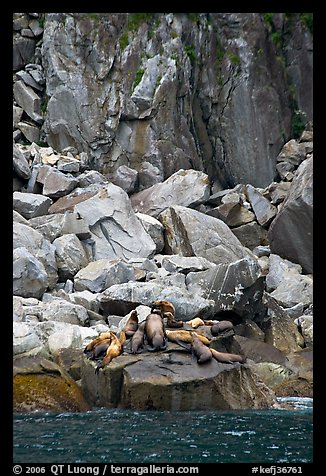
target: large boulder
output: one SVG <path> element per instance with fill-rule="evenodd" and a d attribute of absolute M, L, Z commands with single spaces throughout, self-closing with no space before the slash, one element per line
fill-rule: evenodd
<path fill-rule="evenodd" d="M 271 224 L 268 235 L 270 243 L 271 252 L 289 260 L 302 266 L 304 272 L 309 273 L 313 273 L 313 158 L 308 158 L 301 163 L 296 172 L 288 195 L 282 204 L 281 209 Z"/>
<path fill-rule="evenodd" d="M 72 378 L 58 365 L 44 358 L 38 357 L 25 357 L 14 360 L 13 381 L 13 406 L 15 412 L 24 413 L 38 410 L 41 411 L 64 412 L 85 412 L 91 408 L 83 396 L 80 388 Z"/>
<path fill-rule="evenodd" d="M 100 293 L 114 284 L 122 283 L 134 280 L 135 276 L 134 268 L 120 259 L 115 260 L 101 259 L 90 263 L 76 274 L 74 279 L 75 291 L 82 291 L 87 290 L 95 293 Z"/>
<path fill-rule="evenodd" d="M 224 222 L 214 217 L 208 216 L 195 210 L 179 206 L 173 206 L 161 213 L 160 219 L 165 228 L 166 247 L 168 252 L 185 256 L 203 257 L 211 263 L 209 269 L 188 273 L 186 280 L 186 284 L 189 291 L 206 299 L 214 299 L 214 313 L 224 309 L 231 309 L 236 306 L 243 310 L 248 303 L 249 296 L 247 290 L 251 296 L 256 295 L 255 299 L 258 303 L 261 285 L 253 291 L 253 287 L 261 276 L 261 269 L 256 257 L 247 248 L 243 247 L 239 241 Z M 256 313 L 250 304 L 248 311 L 254 314 Z"/>
<path fill-rule="evenodd" d="M 218 410 L 268 407 L 272 405 L 274 396 L 273 392 L 264 385 L 246 365 L 238 364 L 222 364 L 213 359 L 204 365 L 200 365 L 192 359 L 191 354 L 181 350 L 170 342 L 168 351 L 157 353 L 145 353 L 134 356 L 126 355 L 119 356 L 106 367 L 96 377 L 94 364 L 85 358 L 82 368 L 82 388 L 85 395 L 93 405 L 111 408 L 117 406 L 131 409 L 172 411 L 189 410 Z"/>
<path fill-rule="evenodd" d="M 103 259 L 114 259 L 121 258 L 126 260 L 136 257 L 152 257 L 156 250 L 156 246 L 152 239 L 142 226 L 131 206 L 129 198 L 126 192 L 114 184 L 110 183 L 99 192 L 95 196 L 75 205 L 75 210 L 87 223 L 91 232 L 91 236 L 94 241 L 94 260 Z"/>
<path fill-rule="evenodd" d="M 50 289 L 53 288 L 56 283 L 58 278 L 56 261 L 55 256 L 55 248 L 48 240 L 44 238 L 42 234 L 30 227 L 18 222 L 13 222 L 13 248 L 24 248 L 42 263 L 48 276 L 48 285 Z"/>
<path fill-rule="evenodd" d="M 78 271 L 87 266 L 88 262 L 87 256 L 82 244 L 75 234 L 65 234 L 62 236 L 57 238 L 53 241 L 56 251 L 56 258 L 59 278 L 64 281 L 73 278 Z"/>
<path fill-rule="evenodd" d="M 40 298 L 46 290 L 49 284 L 48 276 L 45 268 L 41 261 L 34 256 L 24 247 L 14 249 L 13 254 L 13 292 L 16 296 Z"/>
<path fill-rule="evenodd" d="M 188 320 L 198 315 L 203 315 L 210 316 L 214 304 L 214 300 L 209 300 L 188 291 L 185 287 L 169 286 L 160 280 L 154 280 L 150 282 L 131 282 L 113 285 L 97 296 L 104 314 L 117 314 L 123 316 L 140 304 L 151 306 L 154 300 L 166 300 L 172 302 L 176 310 L 176 318 L 182 320 Z"/>
<path fill-rule="evenodd" d="M 240 242 L 235 236 L 227 225 L 223 221 L 186 207 L 176 205 L 169 208 L 162 212 L 159 217 L 165 228 L 166 251 L 170 254 L 179 254 L 183 256 L 200 256 L 205 258 L 209 261 L 216 264 L 225 263 L 231 263 L 234 261 L 245 258 L 249 258 L 256 262 L 256 259 L 250 251 L 242 246 Z"/>
<path fill-rule="evenodd" d="M 150 215 L 156 218 L 164 210 L 170 206 L 177 205 L 188 207 L 192 207 L 204 202 L 209 198 L 210 192 L 209 180 L 207 175 L 202 172 L 194 170 L 184 170 L 182 169 L 172 175 L 166 180 L 131 196 L 131 202 L 135 211 Z"/>
<path fill-rule="evenodd" d="M 51 204 L 52 204 L 52 200 L 48 197 L 45 197 L 39 194 L 20 192 L 17 191 L 13 193 L 13 204 L 14 210 L 18 211 L 21 215 L 27 219 L 33 218 L 42 215 L 46 215 Z"/>

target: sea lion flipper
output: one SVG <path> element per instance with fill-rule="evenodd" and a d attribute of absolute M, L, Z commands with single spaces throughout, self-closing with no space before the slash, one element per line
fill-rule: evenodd
<path fill-rule="evenodd" d="M 98 374 L 100 369 L 104 367 L 102 366 L 104 365 L 100 364 L 95 368 L 95 374 L 97 375 Z"/>
<path fill-rule="evenodd" d="M 191 344 L 188 344 L 178 339 L 175 339 L 175 343 L 189 351 L 191 351 Z"/>

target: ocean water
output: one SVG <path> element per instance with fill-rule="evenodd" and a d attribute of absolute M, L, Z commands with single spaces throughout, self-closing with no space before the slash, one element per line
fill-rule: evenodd
<path fill-rule="evenodd" d="M 109 409 L 98 409 L 84 413 L 63 413 L 57 414 L 41 412 L 26 415 L 14 414 L 14 426 L 13 457 L 14 463 L 218 463 L 309 463 L 313 461 L 312 455 L 313 451 L 313 413 L 312 398 L 280 398 L 291 405 L 291 409 L 266 409 L 262 410 L 162 412 Z"/>

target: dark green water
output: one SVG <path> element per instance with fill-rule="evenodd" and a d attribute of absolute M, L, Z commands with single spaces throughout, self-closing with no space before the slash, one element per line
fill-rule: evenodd
<path fill-rule="evenodd" d="M 118 410 L 100 409 L 81 414 L 73 413 L 52 414 L 48 413 L 37 413 L 26 415 L 14 415 L 14 463 L 21 463 L 203 463 L 237 462 L 258 463 L 297 463 L 312 462 L 312 399 L 294 399 L 294 410 L 260 410 L 193 412 L 170 412 Z"/>

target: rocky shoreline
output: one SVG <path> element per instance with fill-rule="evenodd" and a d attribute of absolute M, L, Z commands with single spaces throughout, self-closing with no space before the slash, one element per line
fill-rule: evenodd
<path fill-rule="evenodd" d="M 278 396 L 294 395 L 312 396 L 312 287 L 311 262 L 295 263 L 275 253 L 270 238 L 278 227 L 282 237 L 282 216 L 286 214 L 286 227 L 295 226 L 300 209 L 308 216 L 312 189 L 312 131 L 305 131 L 300 141 L 290 140 L 279 153 L 283 162 L 288 163 L 302 145 L 308 149 L 297 168 L 293 167 L 293 180 L 274 182 L 263 190 L 244 184 L 211 195 L 207 176 L 194 170 L 181 170 L 165 181 L 146 190 L 129 196 L 124 190 L 101 175 L 101 180 L 90 184 L 84 179 L 94 177 L 94 171 L 62 172 L 57 166 L 63 156 L 48 148 L 14 145 L 14 153 L 30 172 L 25 188 L 32 191 L 14 191 L 14 348 L 16 379 L 24 373 L 19 362 L 29 356 L 40 370 L 32 374 L 39 377 L 48 371 L 43 359 L 55 362 L 80 384 L 83 394 L 90 405 L 177 409 L 199 408 L 195 396 L 200 382 L 203 393 L 211 396 L 201 406 L 216 408 L 237 408 L 271 405 L 271 392 Z M 234 365 L 211 362 L 206 369 L 191 362 L 191 356 L 172 346 L 162 355 L 120 356 L 96 377 L 93 364 L 83 357 L 84 346 L 106 330 L 119 331 L 131 310 L 137 309 L 144 320 L 154 299 L 166 299 L 174 304 L 178 320 L 186 321 L 195 317 L 222 319 L 229 315 L 235 326 L 235 335 L 221 342 L 219 350 L 238 352 L 246 356 L 248 363 Z M 312 237 L 303 235 L 293 246 L 300 242 L 301 250 L 293 252 L 307 260 Z M 172 379 L 159 369 L 167 358 Z M 226 391 L 225 403 L 212 397 L 212 387 L 216 396 Z M 264 397 L 259 398 L 259 394 L 262 384 L 266 385 Z M 248 225 L 259 231 L 255 234 L 247 233 Z M 60 211 L 49 213 L 60 202 Z M 156 393 L 166 399 L 158 403 Z M 67 178 L 75 184 L 65 187 Z M 70 157 L 71 161 L 79 163 L 78 157 Z M 228 385 L 232 386 L 233 392 L 227 392 Z M 54 165 L 47 165 L 51 156 Z M 24 407 L 17 403 L 16 410 Z"/>
<path fill-rule="evenodd" d="M 175 135 L 178 146 L 171 146 L 172 134 L 164 140 L 153 138 L 176 105 L 169 103 L 166 110 L 161 97 L 170 97 L 165 88 L 175 82 L 173 59 L 147 58 L 146 73 L 131 95 L 134 99 L 119 103 L 115 67 L 118 56 L 124 69 L 134 56 L 135 41 L 124 50 L 103 52 L 98 37 L 88 60 L 97 67 L 94 88 L 110 74 L 114 77 L 106 85 L 110 98 L 99 96 L 110 112 L 105 128 L 90 119 L 101 116 L 94 110 L 89 110 L 87 119 L 72 117 L 70 123 L 61 107 L 75 108 L 64 95 L 61 82 L 69 79 L 77 92 L 89 73 L 86 67 L 84 78 L 76 75 L 78 61 L 59 64 L 51 45 L 55 36 L 68 36 L 76 29 L 83 42 L 96 23 L 94 18 L 79 18 L 65 14 L 46 14 L 45 26 L 38 14 L 15 14 L 14 26 L 13 263 L 13 292 L 14 411 L 21 412 L 43 409 L 50 411 L 84 411 L 95 406 L 168 410 L 261 408 L 275 406 L 277 396 L 312 396 L 313 306 L 312 231 L 313 195 L 313 124 L 307 121 L 303 132 L 296 138 L 285 140 L 275 156 L 273 174 L 263 168 L 264 184 L 259 187 L 259 172 L 251 170 L 253 181 L 238 179 L 246 176 L 225 154 L 235 185 L 226 185 L 231 179 L 218 177 L 201 162 L 184 123 Z M 216 350 L 244 355 L 246 363 L 224 364 L 214 360 L 199 366 L 186 350 L 170 341 L 165 351 L 130 354 L 126 350 L 96 374 L 95 364 L 84 355 L 84 347 L 102 333 L 109 331 L 120 332 L 131 311 L 136 309 L 142 322 L 150 311 L 152 302 L 159 299 L 170 301 L 175 307 L 177 319 L 184 322 L 196 317 L 232 321 L 235 332 L 215 339 Z M 159 29 L 166 51 L 173 44 L 184 65 L 185 74 L 197 71 L 173 34 L 168 39 L 163 22 Z M 232 81 L 241 81 L 241 75 L 226 53 L 221 71 Z M 165 20 L 176 28 L 189 28 L 189 20 L 171 16 Z M 198 27 L 208 34 L 210 25 L 201 17 Z M 80 133 L 76 128 L 85 121 L 87 128 Z M 146 152 L 139 146 L 140 136 L 146 143 Z M 94 130 L 102 131 L 103 137 L 92 137 Z M 130 90 L 126 72 L 123 79 Z M 84 97 L 85 111 L 90 105 Z"/>

